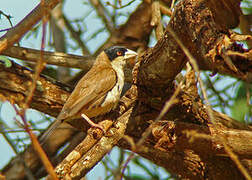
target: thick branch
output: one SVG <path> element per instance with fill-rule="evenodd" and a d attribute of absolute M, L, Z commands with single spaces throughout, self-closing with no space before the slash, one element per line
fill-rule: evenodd
<path fill-rule="evenodd" d="M 126 24 L 125 24 L 115 31 L 105 46 L 100 49 L 105 47 L 110 46 L 114 44 L 124 45 L 132 49 L 135 49 L 140 46 L 145 47 L 147 46 L 149 34 L 150 34 L 152 29 L 149 23 L 151 16 L 151 9 L 149 3 L 142 3 L 137 9 L 129 18 Z M 79 142 L 83 137 L 83 136 L 80 137 L 72 136 L 73 131 L 67 132 L 60 129 L 53 134 L 52 138 L 53 139 L 49 138 L 47 143 L 46 150 L 51 156 L 56 153 L 58 148 L 63 145 L 65 141 L 67 141 L 71 136 L 75 141 L 77 137 Z M 22 173 L 24 169 L 23 164 L 15 163 L 19 156 L 9 163 L 14 164 L 13 166 L 6 166 L 3 171 L 6 175 L 14 178 L 15 179 L 21 179 L 25 178 L 25 174 Z M 30 169 L 31 167 L 33 172 L 38 172 L 38 169 L 42 167 L 36 156 L 33 152 L 31 148 L 27 148 L 24 154 L 20 155 L 26 162 L 26 163 Z M 25 98 L 25 93 L 20 94 L 21 96 L 20 100 L 15 96 L 15 92 L 10 94 L 12 87 L 6 86 L 2 93 L 0 92 L 2 98 L 7 99 L 13 103 L 22 104 L 21 100 Z M 39 102 L 36 107 L 32 102 L 31 107 L 50 115 L 56 116 L 62 106 L 63 102 L 58 106 L 57 110 L 51 112 L 51 106 L 46 103 Z M 51 95 L 55 94 L 62 95 L 69 92 L 57 92 L 57 88 L 52 88 L 49 86 L 51 91 L 56 90 Z M 35 58 L 37 52 L 32 51 L 32 55 L 26 58 L 37 60 Z M 19 57 L 17 58 L 23 57 L 19 50 L 17 54 Z M 38 173 L 40 178 L 43 173 L 42 171 Z M 52 99 L 55 97 L 46 96 L 50 99 Z M 67 125 L 62 125 L 62 128 L 66 128 Z M 11 55 L 10 50 L 5 50 Z M 16 81 L 17 83 L 20 82 L 22 83 L 24 81 Z M 16 74 L 21 77 L 24 75 Z M 21 84 L 15 88 L 22 86 L 22 84 Z M 21 173 L 17 173 L 17 168 L 18 170 Z M 25 88 L 21 89 L 25 92 Z M 16 48 L 15 46 L 10 48 Z M 17 52 L 13 52 L 14 55 Z M 27 73 L 31 75 L 31 72 Z M 39 105 L 43 105 L 40 108 Z M 44 56 L 46 57 L 47 52 Z M 44 101 L 47 102 L 46 98 Z M 48 56 L 48 61 L 50 59 Z M 42 83 L 45 81 L 41 81 Z M 64 135 L 62 134 L 64 131 Z M 96 51 L 99 52 L 100 50 Z M 36 98 L 40 99 L 39 97 Z M 48 111 L 45 110 L 48 109 Z"/>
<path fill-rule="evenodd" d="M 101 52 L 104 48 L 109 47 L 113 45 L 121 45 L 129 48 L 133 50 L 135 50 L 139 48 L 146 49 L 149 41 L 149 37 L 151 33 L 153 27 L 150 25 L 151 17 L 151 6 L 149 3 L 143 2 L 143 3 L 139 5 L 137 9 L 131 14 L 127 22 L 123 25 L 116 29 L 105 44 L 96 51 L 95 56 L 96 54 Z"/>
<path fill-rule="evenodd" d="M 173 106 L 164 118 L 166 120 L 160 126 L 156 126 L 148 140 L 144 144 L 143 148 L 136 151 L 141 155 L 164 167 L 168 170 L 177 174 L 183 178 L 199 179 L 203 178 L 216 179 L 223 179 L 223 177 L 241 179 L 242 175 L 230 158 L 221 156 L 224 152 L 221 142 L 215 141 L 218 135 L 226 135 L 229 143 L 234 143 L 233 140 L 241 140 L 236 135 L 243 131 L 247 136 L 251 136 L 250 129 L 228 117 L 222 116 L 222 113 L 215 113 L 216 123 L 217 130 L 212 128 L 205 108 L 198 97 L 191 96 L 185 89 L 179 94 L 177 104 Z M 183 53 L 166 31 L 164 36 L 153 49 L 149 50 L 140 58 L 138 66 L 134 72 L 135 84 L 123 98 L 118 108 L 123 109 L 127 103 L 132 104 L 132 111 L 125 121 L 128 121 L 126 132 L 129 135 L 137 142 L 142 136 L 142 134 L 149 125 L 151 120 L 155 119 L 159 113 L 163 105 L 174 91 L 175 87 L 171 82 L 186 62 Z M 204 53 L 198 51 L 198 44 L 188 36 L 188 27 L 184 26 L 191 21 L 185 21 L 185 11 L 193 10 L 196 13 L 201 13 L 202 9 L 206 9 L 207 19 L 214 27 L 214 23 L 211 13 L 205 5 L 194 3 L 197 1 L 189 0 L 180 2 L 174 16 L 169 24 L 169 26 L 176 30 L 175 33 L 182 32 L 180 38 L 196 58 L 203 57 L 208 60 L 205 56 L 208 41 L 200 40 L 195 40 L 204 48 Z M 251 147 L 243 141 L 240 143 L 244 143 L 234 147 L 230 145 L 236 153 L 244 157 L 251 159 Z M 183 130 L 187 130 L 192 129 L 211 136 L 209 139 L 195 138 L 193 143 L 190 143 L 189 138 L 185 135 Z M 96 162 L 92 161 L 86 169 L 81 169 L 78 173 L 82 174 L 86 172 L 107 152 L 105 148 L 101 148 L 101 152 Z M 221 68 L 225 69 L 237 77 L 244 77 L 227 68 L 224 62 Z M 213 27 L 218 35 L 211 38 L 217 38 L 226 36 L 222 32 Z M 214 43 L 211 47 L 216 48 L 219 39 L 215 39 L 208 42 Z M 107 145 L 110 149 L 119 138 Z M 128 144 L 122 142 L 121 146 L 129 148 Z M 118 119 L 121 117 L 120 113 L 112 119 Z M 82 162 L 87 160 L 87 156 L 83 156 Z M 249 150 L 238 149 L 245 146 Z M 4 173 L 11 169 L 6 168 Z"/>
<path fill-rule="evenodd" d="M 228 159 L 222 144 L 219 138 L 222 134 L 225 137 L 229 145 L 235 153 L 239 154 L 240 160 L 249 158 L 251 163 L 252 152 L 252 148 L 251 144 L 246 137 L 252 137 L 252 131 L 239 130 L 235 129 L 224 129 L 220 127 L 215 128 L 183 122 L 173 122 L 164 120 L 156 123 L 153 126 L 152 135 L 145 143 L 145 148 L 136 150 L 138 153 L 143 156 L 166 168 L 169 172 L 182 175 L 182 177 L 186 177 L 192 179 L 200 179 L 207 175 L 211 179 L 239 179 L 242 175 L 230 159 Z M 119 145 L 125 148 L 130 148 L 127 142 L 122 141 Z M 224 172 L 222 167 L 226 166 L 234 172 Z M 147 154 L 144 150 L 147 146 L 149 150 Z M 195 171 L 188 170 L 190 169 L 195 169 Z M 188 135 L 190 131 L 192 135 Z M 161 160 L 156 160 L 154 159 L 163 159 Z M 250 173 L 252 170 L 250 167 Z"/>
<path fill-rule="evenodd" d="M 183 132 L 184 129 L 188 130 L 189 129 L 197 130 L 199 132 L 208 134 L 212 131 L 209 131 L 207 126 L 198 125 L 185 123 L 176 123 L 165 121 L 159 126 L 156 126 L 153 131 L 153 135 L 146 141 L 150 143 L 147 147 L 150 149 L 149 153 L 144 152 L 140 150 L 137 152 L 145 157 L 160 165 L 164 166 L 164 162 L 171 162 L 174 157 L 178 158 L 177 162 L 184 164 L 184 168 L 188 169 L 191 166 L 195 168 L 194 163 L 190 164 L 191 160 L 186 163 L 182 163 L 185 161 L 183 157 L 178 157 L 181 155 L 179 152 L 183 151 L 183 149 L 189 149 L 194 150 L 198 154 L 208 156 L 211 154 L 211 156 L 216 156 L 216 154 L 222 154 L 223 150 L 220 142 L 213 144 L 213 147 L 219 147 L 212 151 L 211 144 L 213 143 L 209 143 L 204 139 L 196 139 L 191 145 L 188 138 Z M 146 106 L 142 103 L 141 103 L 133 108 L 135 113 L 131 113 L 130 120 L 131 122 L 128 123 L 128 127 L 127 134 L 134 138 L 136 142 L 141 136 L 141 134 L 149 124 L 150 117 L 156 117 L 156 115 L 159 111 L 149 109 L 151 106 Z M 193 110 L 194 108 L 190 107 L 193 103 L 185 101 L 185 97 L 190 98 L 184 93 L 182 100 L 177 104 L 187 104 L 187 107 L 182 108 L 180 107 L 175 107 L 169 114 L 169 118 L 173 119 L 173 114 L 178 119 L 182 119 L 186 118 L 186 121 L 193 117 L 200 117 L 199 112 L 204 111 L 203 105 L 197 104 L 195 108 L 196 110 L 202 109 L 199 111 Z M 242 143 L 235 147 L 233 150 L 244 157 L 252 156 L 246 153 L 252 152 L 247 149 L 248 151 L 239 150 L 239 147 L 245 147 L 249 148 L 247 141 L 242 141 L 235 135 L 240 132 L 237 130 L 225 130 L 222 132 L 237 132 L 227 134 L 232 141 L 228 142 L 233 143 L 235 139 Z M 132 87 L 128 94 L 122 99 L 122 103 L 119 107 L 124 113 L 125 109 L 125 104 L 130 107 L 135 96 L 133 94 L 137 95 L 137 89 Z M 21 77 L 24 78 L 24 75 L 27 75 L 27 70 L 23 70 L 21 74 L 17 73 L 19 68 L 14 65 L 12 67 L 14 72 L 16 73 L 15 76 L 20 75 L 20 81 L 15 78 L 15 82 L 19 82 L 23 84 Z M 232 125 L 232 119 L 219 114 L 221 123 L 224 118 L 226 122 L 223 124 L 228 124 L 235 128 L 242 128 L 243 126 Z M 188 158 L 195 157 L 198 157 L 194 160 L 199 162 L 195 164 L 197 164 L 204 160 L 188 150 L 182 154 Z M 53 90 L 58 90 L 58 88 L 53 86 L 49 86 L 51 92 L 48 96 L 41 95 L 50 99 L 54 97 L 49 98 L 51 93 L 53 94 Z M 45 85 L 49 85 L 48 82 L 41 77 L 42 87 Z M 170 151 L 174 147 L 176 147 L 176 155 L 173 154 L 169 156 Z M 2 73 L 11 69 L 1 67 L 1 70 L 3 77 L 7 77 Z M 182 114 L 183 113 L 178 114 L 176 109 L 185 109 L 186 113 Z M 174 170 L 174 167 L 170 169 L 170 163 L 166 168 L 172 172 L 175 171 L 176 173 L 179 169 Z M 218 138 L 219 132 L 214 131 L 214 135 Z M 50 112 L 50 108 L 48 107 L 44 109 L 47 110 L 46 113 Z M 15 85 L 13 90 L 18 91 L 14 93 L 21 92 L 16 90 L 17 85 Z M 160 153 L 160 149 L 163 151 L 169 151 L 166 153 Z M 211 166 L 206 163 L 205 167 L 210 168 Z M 165 160 L 163 156 L 161 157 L 162 154 L 167 156 Z M 187 177 L 190 175 L 183 174 L 183 177 Z M 3 92 L 6 92 L 7 86 L 5 87 Z M 162 132 L 155 133 L 160 130 L 164 130 Z M 83 173 L 87 171 L 87 169 L 83 169 Z M 247 136 L 251 133 L 247 131 Z M 230 161 L 229 159 L 228 163 L 230 168 Z M 37 97 L 36 99 L 41 99 L 41 97 Z M 45 99 L 43 100 L 47 102 L 49 100 Z M 128 121 L 129 115 L 128 118 L 123 120 Z M 206 144 L 210 144 L 210 146 L 205 146 Z M 218 160 L 223 159 L 221 156 Z M 11 73 L 8 77 L 12 77 Z M 29 82 L 29 78 L 25 80 Z M 43 107 L 35 107 L 40 109 Z M 192 117 L 188 117 L 190 113 Z M 174 137 L 177 137 L 174 142 Z M 213 164 L 214 161 L 211 161 L 213 167 Z M 187 110 L 192 109 L 191 112 Z M 136 127 L 138 130 L 134 131 Z M 40 93 L 39 89 L 36 90 Z M 47 91 L 43 92 L 47 94 Z M 63 94 L 63 91 L 59 93 Z M 153 157 L 157 157 L 154 160 Z M 158 158 L 158 157 L 162 158 L 162 160 Z M 200 175 L 201 171 L 198 172 Z M 36 91 L 35 95 L 38 93 Z M 43 103 L 46 105 L 48 103 Z M 198 142 L 203 142 L 203 144 Z M 219 143 L 221 145 L 216 145 Z M 185 171 L 188 173 L 190 171 Z M 157 156 L 158 153 L 160 156 Z M 11 86 L 9 84 L 6 85 Z M 209 160 L 205 162 L 209 162 Z M 30 165 L 33 163 L 29 163 Z"/>
<path fill-rule="evenodd" d="M 43 57 L 44 61 L 48 64 L 73 68 L 78 68 L 82 69 L 86 72 L 90 69 L 93 64 L 94 60 L 95 59 L 90 56 L 81 56 L 63 53 L 61 52 L 52 52 L 44 51 L 43 53 Z M 33 62 L 37 62 L 41 52 L 42 51 L 28 48 L 12 46 L 7 49 L 0 54 L 15 58 Z"/>
<path fill-rule="evenodd" d="M 248 51 L 237 44 L 231 34 L 225 29 L 220 29 L 218 23 L 220 21 L 215 21 L 214 14 L 211 7 L 204 1 L 188 0 L 186 1 L 182 1 L 177 5 L 174 13 L 168 25 L 177 35 L 190 52 L 196 59 L 201 69 L 206 70 L 206 69 L 225 74 L 247 81 L 248 79 L 250 82 L 250 75 L 252 71 L 252 63 L 251 59 L 238 56 L 232 56 L 225 53 L 229 50 L 231 50 L 242 53 Z M 140 60 L 140 70 L 136 81 L 139 85 L 144 86 L 151 91 L 150 95 L 153 93 L 152 88 L 163 87 L 167 86 L 182 69 L 186 61 L 184 54 L 167 30 L 166 30 L 165 34 L 158 42 L 153 49 L 147 50 Z"/>
<path fill-rule="evenodd" d="M 31 85 L 33 73 L 32 71 L 17 64 L 13 63 L 12 62 L 12 66 L 9 68 L 4 67 L 4 65 L 0 64 L 0 97 L 1 101 L 7 100 L 13 103 L 17 104 L 22 107 L 30 85 Z M 41 76 L 37 82 L 37 86 L 36 91 L 33 97 L 31 107 L 35 109 L 39 109 L 40 111 L 53 116 L 56 116 L 61 109 L 67 98 L 69 96 L 70 88 L 60 83 Z"/>
<path fill-rule="evenodd" d="M 44 3 L 44 7 L 41 7 L 41 4 L 40 4 L 35 8 L 20 22 L 13 28 L 8 31 L 5 35 L 0 38 L 0 52 L 6 49 L 16 43 L 22 38 L 25 33 L 29 31 L 32 27 L 40 21 L 44 15 L 48 15 L 50 12 L 50 10 L 54 8 L 60 1 L 61 0 L 45 0 Z"/>

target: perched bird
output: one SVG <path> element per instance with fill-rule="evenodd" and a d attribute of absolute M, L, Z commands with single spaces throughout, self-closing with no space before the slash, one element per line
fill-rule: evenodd
<path fill-rule="evenodd" d="M 43 143 L 51 134 L 62 122 L 66 122 L 73 125 L 76 119 L 84 118 L 91 126 L 101 128 L 98 124 L 93 123 L 89 118 L 95 117 L 109 112 L 116 107 L 119 101 L 123 86 L 124 86 L 124 68 L 128 59 L 135 58 L 137 55 L 137 53 L 131 50 L 118 46 L 113 46 L 108 48 L 101 52 L 99 56 L 96 59 L 91 69 L 82 77 L 69 97 L 63 107 L 55 122 L 51 126 L 41 137 L 39 141 Z M 78 119 L 78 123 L 81 124 L 81 123 Z"/>

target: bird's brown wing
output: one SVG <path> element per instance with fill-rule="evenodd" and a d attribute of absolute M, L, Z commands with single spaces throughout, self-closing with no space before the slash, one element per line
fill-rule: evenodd
<path fill-rule="evenodd" d="M 113 88 L 116 82 L 116 72 L 110 67 L 97 67 L 91 69 L 78 83 L 74 90 L 68 99 L 63 108 L 57 119 L 60 120 L 66 119 L 70 119 L 76 115 L 82 108 L 87 108 L 89 107 L 84 107 L 88 105 L 88 104 L 97 100 L 104 96 L 106 92 Z M 98 69 L 101 71 L 97 72 L 97 70 Z"/>

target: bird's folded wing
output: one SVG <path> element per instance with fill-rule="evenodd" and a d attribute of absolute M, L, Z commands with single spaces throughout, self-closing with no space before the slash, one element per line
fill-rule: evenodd
<path fill-rule="evenodd" d="M 99 68 L 91 69 L 78 83 L 74 90 L 65 104 L 62 110 L 57 119 L 67 119 L 72 117 L 83 108 L 87 108 L 88 104 L 92 103 L 100 98 L 105 95 L 105 93 L 113 88 L 117 80 L 116 73 L 112 68 L 106 68 L 103 67 Z M 96 72 L 97 69 L 100 69 L 100 71 Z"/>

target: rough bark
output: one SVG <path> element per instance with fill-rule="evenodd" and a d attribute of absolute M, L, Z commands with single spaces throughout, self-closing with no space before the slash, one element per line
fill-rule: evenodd
<path fill-rule="evenodd" d="M 252 169 L 251 165 L 252 153 L 251 140 L 252 132 L 250 127 L 240 123 L 221 113 L 214 112 L 215 123 L 213 124 L 209 118 L 206 108 L 194 90 L 190 91 L 191 86 L 187 85 L 180 91 L 176 102 L 162 120 L 152 124 L 152 132 L 141 147 L 133 150 L 140 155 L 163 167 L 171 173 L 176 174 L 178 178 L 185 179 L 244 179 L 243 175 L 235 163 L 227 154 L 220 137 L 225 139 L 226 144 L 239 156 L 240 161 L 245 166 L 251 175 Z M 133 73 L 134 80 L 132 86 L 121 100 L 115 114 L 108 114 L 106 118 L 113 119 L 120 128 L 110 127 L 109 131 L 112 135 L 108 137 L 102 137 L 89 133 L 87 137 L 97 139 L 96 141 L 87 141 L 93 144 L 89 151 L 78 148 L 74 151 L 80 153 L 77 158 L 65 172 L 68 177 L 78 178 L 87 172 L 115 145 L 132 150 L 132 146 L 129 142 L 122 139 L 124 132 L 136 142 L 141 138 L 146 129 L 157 116 L 165 103 L 174 92 L 176 86 L 173 82 L 174 78 L 183 68 L 187 60 L 184 54 L 167 29 L 162 37 L 152 49 L 148 49 L 139 59 Z M 237 16 L 240 12 L 239 3 L 231 0 L 221 1 L 218 7 L 223 7 L 222 12 L 212 5 L 215 1 L 206 1 L 186 0 L 179 3 L 168 25 L 175 32 L 196 59 L 201 68 L 211 69 L 215 73 L 223 73 L 243 80 L 250 81 L 252 68 L 251 59 L 237 55 L 229 55 L 225 52 L 231 51 L 243 54 L 246 50 L 239 46 L 232 38 L 232 33 L 226 30 L 237 25 Z M 0 87 L 0 96 L 20 105 L 26 93 L 20 92 L 19 87 L 25 92 L 27 88 L 21 79 L 27 76 L 27 70 L 16 73 L 17 66 L 13 64 L 11 68 L 1 67 L 0 78 L 12 77 L 16 88 L 12 89 L 13 83 L 6 83 L 4 87 Z M 55 112 L 51 112 L 50 102 L 59 103 L 56 110 L 59 111 L 63 103 L 62 99 L 56 95 L 68 95 L 70 94 L 41 76 L 41 87 L 49 87 L 51 93 L 37 89 L 32 107 L 44 112 L 56 116 Z M 18 168 L 13 160 L 14 165 L 4 167 L 3 174 L 10 176 Z M 28 164 L 34 172 L 38 169 L 39 164 L 34 161 Z M 126 33 L 122 42 L 131 42 L 129 37 L 131 25 Z M 30 148 L 20 156 L 29 156 L 34 157 Z M 56 170 L 70 162 L 63 160 Z M 24 178 L 24 174 L 16 172 L 17 177 Z M 57 148 L 52 145 L 55 151 L 49 149 L 49 153 L 54 154 Z M 229 22 L 223 23 L 224 18 L 230 18 Z M 143 40 L 144 36 L 140 33 L 137 37 Z M 14 96 L 16 92 L 20 95 L 21 99 Z M 43 103 L 43 108 L 35 105 Z M 32 79 L 26 78 L 26 84 Z M 138 47 L 137 41 L 132 45 Z M 84 162 L 85 166 L 77 165 Z M 12 74 L 7 75 L 12 68 Z M 101 147 L 101 144 L 106 144 L 106 147 Z M 229 13 L 231 7 L 233 14 Z M 120 38 L 115 42 L 120 43 Z M 98 158 L 91 159 L 94 155 Z M 42 103 L 36 103 L 39 99 Z M 85 138 L 83 142 L 87 142 Z"/>
<path fill-rule="evenodd" d="M 8 31 L 5 35 L 0 38 L 0 52 L 6 49 L 19 41 L 27 31 L 31 29 L 34 25 L 38 23 L 44 16 L 48 16 L 50 12 L 59 2 L 59 0 L 46 0 L 44 1 L 44 5 L 43 7 L 40 3 L 36 8 L 34 8 L 32 12 L 27 15 L 24 19 L 13 28 Z"/>

